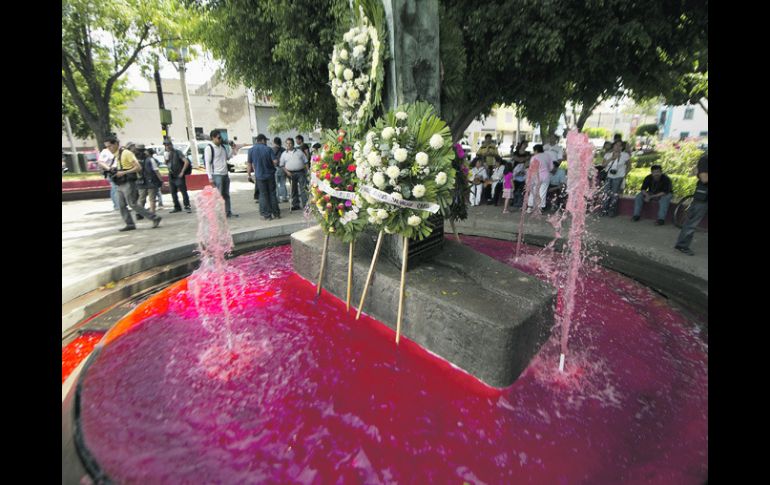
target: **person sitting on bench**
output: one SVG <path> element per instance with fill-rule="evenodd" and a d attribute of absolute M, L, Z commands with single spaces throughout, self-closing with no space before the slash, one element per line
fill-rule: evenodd
<path fill-rule="evenodd" d="M 639 220 L 642 208 L 644 203 L 655 200 L 659 200 L 659 205 L 656 225 L 664 225 L 665 218 L 673 195 L 672 190 L 672 183 L 670 178 L 662 172 L 662 167 L 654 164 L 651 168 L 651 174 L 644 179 L 640 192 L 636 195 L 632 220 L 635 222 Z"/>

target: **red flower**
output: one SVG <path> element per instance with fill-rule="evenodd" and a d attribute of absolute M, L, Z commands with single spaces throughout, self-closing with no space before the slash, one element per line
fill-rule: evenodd
<path fill-rule="evenodd" d="M 347 146 L 343 149 L 347 152 L 349 152 L 353 149 L 349 146 Z"/>
<path fill-rule="evenodd" d="M 346 188 L 347 190 L 348 191 L 353 191 L 354 189 L 353 185 L 349 184 L 349 186 L 348 184 Z"/>
<path fill-rule="evenodd" d="M 330 180 L 331 178 L 331 174 L 329 173 L 327 173 L 325 177 L 326 180 Z"/>
<path fill-rule="evenodd" d="M 343 157 L 344 155 L 340 152 L 335 152 L 333 156 L 334 161 L 340 161 Z"/>
<path fill-rule="evenodd" d="M 326 163 L 322 164 L 322 169 L 328 169 L 328 165 L 329 164 Z"/>
<path fill-rule="evenodd" d="M 352 164 L 348 166 L 348 171 L 351 172 L 355 172 L 356 170 L 356 165 L 354 164 Z"/>
<path fill-rule="evenodd" d="M 344 136 L 340 136 L 337 138 L 338 142 L 343 142 L 344 138 Z"/>

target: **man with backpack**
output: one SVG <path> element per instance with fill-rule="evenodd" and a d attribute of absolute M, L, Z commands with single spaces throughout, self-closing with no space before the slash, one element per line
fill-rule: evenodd
<path fill-rule="evenodd" d="M 162 218 L 151 213 L 136 203 L 137 194 L 136 183 L 141 167 L 133 152 L 126 148 L 120 147 L 116 137 L 110 136 L 105 140 L 105 145 L 114 156 L 114 163 L 109 172 L 109 177 L 117 186 L 118 203 L 121 215 L 127 225 L 118 231 L 122 232 L 135 230 L 136 226 L 129 211 L 127 205 L 139 216 L 151 220 L 154 228 L 158 227 Z"/>
<path fill-rule="evenodd" d="M 206 146 L 204 150 L 204 159 L 206 171 L 208 175 L 209 182 L 217 188 L 225 201 L 225 210 L 227 218 L 238 217 L 238 215 L 231 212 L 231 202 L 229 192 L 230 182 L 228 164 L 229 155 L 219 130 L 212 130 L 210 133 L 211 143 Z"/>
<path fill-rule="evenodd" d="M 138 191 L 138 203 L 141 207 L 145 208 L 145 201 L 149 196 L 149 211 L 154 214 L 156 213 L 156 196 L 158 191 L 162 186 L 162 181 L 157 163 L 150 152 L 152 149 L 146 149 L 144 145 L 138 145 L 137 149 L 140 155 L 139 158 L 142 169 L 136 184 Z"/>
<path fill-rule="evenodd" d="M 169 178 L 169 185 L 174 206 L 174 209 L 169 213 L 175 213 L 183 211 L 178 198 L 177 191 L 181 192 L 184 205 L 184 209 L 187 213 L 191 213 L 190 201 L 187 191 L 185 176 L 191 173 L 192 166 L 189 160 L 179 150 L 174 148 L 173 143 L 169 140 L 164 140 L 165 156 L 168 168 Z"/>

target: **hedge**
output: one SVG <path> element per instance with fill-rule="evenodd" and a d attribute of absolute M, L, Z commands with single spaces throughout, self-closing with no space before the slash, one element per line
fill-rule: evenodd
<path fill-rule="evenodd" d="M 691 195 L 695 190 L 697 182 L 697 177 L 693 176 L 673 174 L 667 174 L 672 181 L 674 198 L 679 199 L 685 196 Z M 624 194 L 632 195 L 636 195 L 640 190 L 645 177 L 650 174 L 649 168 L 637 168 L 630 171 L 626 179 L 626 185 L 624 190 Z"/>
<path fill-rule="evenodd" d="M 661 156 L 660 152 L 647 153 L 649 154 L 640 155 L 632 157 L 632 166 L 639 168 L 648 168 L 653 165 L 659 160 Z"/>

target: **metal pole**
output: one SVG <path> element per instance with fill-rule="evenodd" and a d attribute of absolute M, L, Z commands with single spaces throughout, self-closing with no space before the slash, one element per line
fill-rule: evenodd
<path fill-rule="evenodd" d="M 186 75 L 185 56 L 181 53 L 179 64 L 180 81 L 185 108 L 186 119 L 188 128 L 188 137 L 190 144 L 193 167 L 200 168 L 200 162 L 198 157 L 198 153 L 192 112 L 190 104 L 189 95 L 186 83 Z"/>
<path fill-rule="evenodd" d="M 71 128 L 68 116 L 65 115 L 64 119 L 65 121 L 65 126 L 67 134 L 71 147 L 72 151 L 73 163 L 73 167 L 74 173 L 81 173 L 78 157 L 78 153 L 76 148 L 75 141 Z"/>
<path fill-rule="evenodd" d="M 160 74 L 159 69 L 158 61 L 156 58 L 154 68 L 154 78 L 158 100 L 159 109 L 164 111 L 165 107 Z M 161 123 L 163 140 L 164 142 L 169 139 L 168 125 L 164 123 Z"/>

